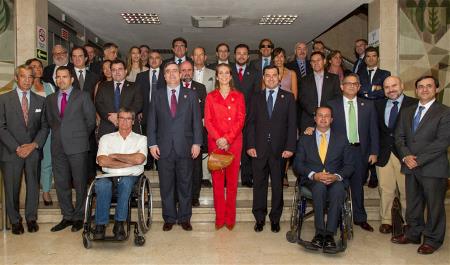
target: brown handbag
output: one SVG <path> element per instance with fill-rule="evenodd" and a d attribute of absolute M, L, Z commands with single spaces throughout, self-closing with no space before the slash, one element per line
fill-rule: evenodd
<path fill-rule="evenodd" d="M 215 152 L 218 150 L 214 150 L 209 154 L 207 164 L 210 171 L 222 170 L 229 166 L 232 162 L 234 158 L 233 154 L 227 151 L 224 152 L 226 153 L 219 153 Z"/>

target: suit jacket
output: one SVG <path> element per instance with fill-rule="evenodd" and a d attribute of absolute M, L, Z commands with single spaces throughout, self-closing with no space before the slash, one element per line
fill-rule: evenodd
<path fill-rule="evenodd" d="M 314 116 L 317 106 L 318 101 L 318 97 L 315 79 L 313 73 L 302 78 L 300 82 L 299 93 L 299 100 L 301 112 L 301 131 L 308 127 L 314 127 L 315 123 L 314 120 Z M 327 105 L 328 101 L 329 101 L 335 98 L 341 97 L 340 83 L 339 78 L 337 75 L 329 73 L 325 71 L 323 79 L 322 91 L 320 103 L 321 106 Z"/>
<path fill-rule="evenodd" d="M 89 138 L 96 125 L 96 112 L 95 107 L 89 95 L 77 89 L 72 89 L 64 113 L 64 117 L 60 119 L 60 112 L 58 106 L 58 91 L 45 98 L 46 110 L 46 116 L 49 126 L 52 130 L 51 137 L 51 149 L 52 155 L 56 155 L 62 153 L 69 155 L 81 153 L 89 151 Z"/>
<path fill-rule="evenodd" d="M 141 90 L 141 94 L 143 95 L 143 103 L 142 112 L 143 114 L 142 125 L 145 125 L 147 122 L 150 102 L 149 99 L 150 89 L 151 85 L 150 80 L 150 70 L 148 70 L 137 74 L 136 78 L 135 83 Z M 153 96 L 154 90 L 162 89 L 166 86 L 166 82 L 164 76 L 164 74 L 162 68 L 160 68 L 158 77 L 157 85 L 156 89 L 152 90 L 152 98 Z"/>
<path fill-rule="evenodd" d="M 84 87 L 80 88 L 79 80 L 78 79 L 79 73 L 76 73 L 74 68 L 72 68 L 74 76 L 75 76 L 73 84 L 73 87 L 81 90 L 84 92 L 88 93 L 91 97 L 92 101 L 94 98 L 94 93 L 96 84 L 100 81 L 100 79 L 98 75 L 88 70 L 86 70 L 86 74 L 85 78 Z"/>
<path fill-rule="evenodd" d="M 263 63 L 263 59 L 262 57 L 258 57 L 260 58 L 251 61 L 250 64 L 251 67 L 256 70 L 256 71 L 261 77 L 259 78 L 262 78 L 263 66 L 262 68 Z M 273 63 L 271 60 L 269 63 L 269 65 Z"/>
<path fill-rule="evenodd" d="M 275 156 L 281 158 L 282 152 L 286 150 L 288 151 L 295 152 L 297 131 L 296 120 L 296 104 L 292 93 L 279 89 L 278 91 L 271 117 L 269 118 L 267 107 L 266 92 L 267 91 L 263 90 L 255 94 L 253 100 L 251 101 L 246 133 L 247 141 L 246 149 L 256 148 L 258 157 L 263 157 L 269 152 L 267 143 L 270 136 L 270 145 Z"/>
<path fill-rule="evenodd" d="M 395 131 L 395 124 L 393 129 L 388 128 L 385 122 L 385 113 L 386 105 L 389 99 L 380 99 L 375 102 L 375 106 L 377 111 L 378 121 L 380 137 L 379 136 L 380 144 L 380 149 L 379 154 L 376 165 L 382 167 L 386 165 L 390 157 L 391 152 L 399 159 L 401 159 L 395 147 L 395 139 L 394 135 Z M 418 100 L 404 95 L 404 97 L 397 116 L 396 125 L 399 118 L 399 116 L 402 111 L 409 106 L 417 103 Z"/>
<path fill-rule="evenodd" d="M 294 60 L 286 64 L 286 67 L 291 70 L 295 71 L 297 76 L 298 82 L 299 84 L 301 79 L 302 78 L 300 68 L 298 64 L 296 59 L 294 59 Z M 313 73 L 313 69 L 312 68 L 309 60 L 305 60 L 305 67 L 306 75 L 312 74 Z"/>
<path fill-rule="evenodd" d="M 51 83 L 57 90 L 59 89 L 55 83 L 54 78 L 53 80 L 53 75 L 56 65 L 54 64 L 52 64 L 45 67 L 44 70 L 43 74 L 42 79 L 44 82 Z M 73 68 L 73 64 L 70 62 L 66 65 L 70 68 Z"/>
<path fill-rule="evenodd" d="M 202 123 L 201 119 L 200 106 L 196 91 L 180 86 L 176 115 L 172 117 L 167 95 L 167 89 L 161 89 L 155 92 L 154 97 L 150 105 L 149 119 L 147 123 L 148 143 L 149 147 L 156 145 L 159 147 L 161 158 L 165 158 L 171 153 L 172 147 L 178 156 L 186 158 L 191 157 L 191 149 L 193 144 L 202 145 Z"/>
<path fill-rule="evenodd" d="M 379 155 L 379 131 L 377 121 L 377 113 L 373 101 L 357 98 L 357 116 L 359 140 L 361 148 L 362 155 L 368 158 L 369 155 Z M 328 104 L 333 110 L 333 121 L 331 125 L 332 129 L 341 134 L 347 135 L 344 105 L 344 99 L 341 97 L 328 102 Z M 362 159 L 366 161 L 366 158 Z"/>
<path fill-rule="evenodd" d="M 18 157 L 15 150 L 21 145 L 36 142 L 41 150 L 44 145 L 49 131 L 47 121 L 45 115 L 45 111 L 44 98 L 30 91 L 30 97 L 28 115 L 28 125 L 25 125 L 25 123 L 20 101 L 16 89 L 11 91 L 0 96 L 0 141 L 2 144 L 2 150 L 0 158 L 1 161 L 10 161 Z"/>
<path fill-rule="evenodd" d="M 358 57 L 355 62 L 353 66 L 352 71 L 354 73 L 358 73 L 360 69 L 366 69 L 367 67 L 366 63 L 365 62 L 365 58 L 366 57 L 362 58 L 362 60 L 359 66 L 358 67 L 359 68 L 356 68 L 357 66 L 357 62 L 359 58 L 360 57 Z"/>
<path fill-rule="evenodd" d="M 333 174 L 338 174 L 343 178 L 344 184 L 348 185 L 349 178 L 352 176 L 354 169 L 354 165 L 349 143 L 345 134 L 341 134 L 331 128 L 327 152 L 325 159 L 325 163 L 322 162 L 319 155 L 316 139 L 316 131 L 311 135 L 303 135 L 300 139 L 297 145 L 297 149 L 294 160 L 294 171 L 299 174 L 301 184 L 311 181 L 307 176 L 312 172 L 321 172 L 324 170 Z"/>
<path fill-rule="evenodd" d="M 114 81 L 107 81 L 102 83 L 98 89 L 95 102 L 96 109 L 101 118 L 100 123 L 98 130 L 98 135 L 99 139 L 103 135 L 117 131 L 115 125 L 108 120 L 108 113 L 115 113 L 116 111 L 114 107 Z M 142 90 L 137 86 L 133 83 L 128 81 L 124 81 L 120 97 L 120 107 L 126 107 L 131 109 L 137 114 L 142 111 L 143 101 Z M 140 124 L 136 119 L 133 127 L 133 131 L 137 133 L 141 133 Z"/>
<path fill-rule="evenodd" d="M 237 66 L 236 64 L 231 64 L 233 81 L 235 86 L 238 90 L 244 94 L 245 101 L 247 108 L 248 108 L 252 95 L 256 92 L 261 91 L 261 81 L 260 77 L 256 71 L 256 70 L 251 67 L 247 64 L 245 70 L 243 74 L 243 78 L 242 82 L 239 80 Z"/>
<path fill-rule="evenodd" d="M 417 156 L 418 167 L 412 170 L 408 169 L 404 163 L 402 163 L 402 172 L 405 174 L 416 174 L 420 176 L 447 178 L 449 177 L 449 167 L 447 155 L 447 151 L 450 143 L 450 108 L 442 104 L 435 101 L 430 107 L 421 120 L 418 127 L 414 133 L 412 127 L 414 117 L 418 104 L 414 104 L 404 109 L 401 113 L 395 133 L 396 146 L 401 159 L 408 155 L 413 155 Z"/>
<path fill-rule="evenodd" d="M 215 80 L 216 82 L 215 75 L 215 71 L 205 67 L 203 71 L 203 80 L 199 83 L 202 83 L 206 88 L 206 92 L 209 93 L 215 89 Z M 195 78 L 195 71 L 194 73 L 194 80 Z"/>
<path fill-rule="evenodd" d="M 191 84 L 191 89 L 197 93 L 198 101 L 200 105 L 201 117 L 203 120 L 204 114 L 205 102 L 207 94 L 206 86 L 205 85 L 195 81 L 192 81 Z"/>
<path fill-rule="evenodd" d="M 383 89 L 372 91 L 372 86 L 379 86 L 383 87 L 383 83 L 386 78 L 392 74 L 388 71 L 377 68 L 371 82 L 370 83 L 370 78 L 368 74 L 367 67 L 359 69 L 358 73 L 360 80 L 361 87 L 358 93 L 358 96 L 373 100 L 381 99 L 385 97 Z"/>

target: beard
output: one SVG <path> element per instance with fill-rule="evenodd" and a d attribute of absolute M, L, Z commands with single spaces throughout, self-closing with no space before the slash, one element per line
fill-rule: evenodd
<path fill-rule="evenodd" d="M 56 59 L 58 58 L 54 58 L 54 61 L 55 65 L 60 66 L 66 65 L 68 63 L 68 59 L 66 58 L 58 59 L 60 58 Z"/>

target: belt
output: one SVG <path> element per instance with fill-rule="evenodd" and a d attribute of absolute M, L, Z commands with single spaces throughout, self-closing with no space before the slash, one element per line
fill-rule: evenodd
<path fill-rule="evenodd" d="M 360 146 L 360 143 L 350 143 L 350 146 L 356 147 Z"/>

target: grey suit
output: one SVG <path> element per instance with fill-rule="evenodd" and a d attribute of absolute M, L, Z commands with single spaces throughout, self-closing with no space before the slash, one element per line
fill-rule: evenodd
<path fill-rule="evenodd" d="M 20 223 L 21 217 L 19 211 L 19 194 L 21 183 L 22 170 L 25 170 L 26 190 L 26 196 L 25 217 L 27 221 L 33 221 L 37 220 L 37 211 L 39 199 L 39 170 L 40 155 L 38 150 L 32 151 L 29 156 L 24 159 L 20 158 L 16 153 L 16 149 L 23 144 L 35 142 L 40 149 L 44 146 L 48 133 L 48 128 L 44 113 L 44 98 L 41 97 L 30 91 L 28 114 L 28 124 L 25 123 L 20 101 L 16 89 L 0 96 L 0 139 L 2 151 L 0 156 L 1 160 L 1 167 L 3 172 L 5 189 L 6 205 L 7 213 L 12 224 Z"/>
<path fill-rule="evenodd" d="M 60 111 L 58 105 L 58 99 L 59 92 L 49 95 L 46 99 L 46 116 L 50 127 L 52 131 L 51 138 L 52 163 L 55 177 L 55 186 L 62 213 L 64 219 L 75 221 L 82 220 L 84 212 L 84 202 L 86 197 L 87 173 L 87 155 L 90 148 L 89 140 L 89 136 L 95 127 L 95 108 L 89 94 L 72 88 L 64 114 L 63 118 L 60 117 Z M 76 201 L 75 208 L 72 204 L 72 184 L 76 191 Z"/>
<path fill-rule="evenodd" d="M 416 159 L 418 166 L 411 170 L 403 162 L 402 167 L 402 171 L 406 176 L 406 197 L 407 201 L 406 210 L 406 220 L 410 227 L 407 231 L 406 237 L 411 240 L 420 240 L 423 233 L 424 237 L 424 243 L 428 244 L 437 249 L 442 245 L 445 235 L 446 228 L 445 199 L 447 187 L 447 179 L 449 176 L 449 165 L 447 156 L 447 152 L 450 142 L 450 108 L 435 101 L 422 118 L 417 129 L 413 132 L 412 127 L 414 116 L 419 105 L 415 104 L 406 108 L 401 112 L 395 133 L 396 146 L 401 160 L 409 155 L 413 155 L 417 157 Z M 427 208 L 427 222 L 424 221 L 424 214 L 425 204 Z"/>

